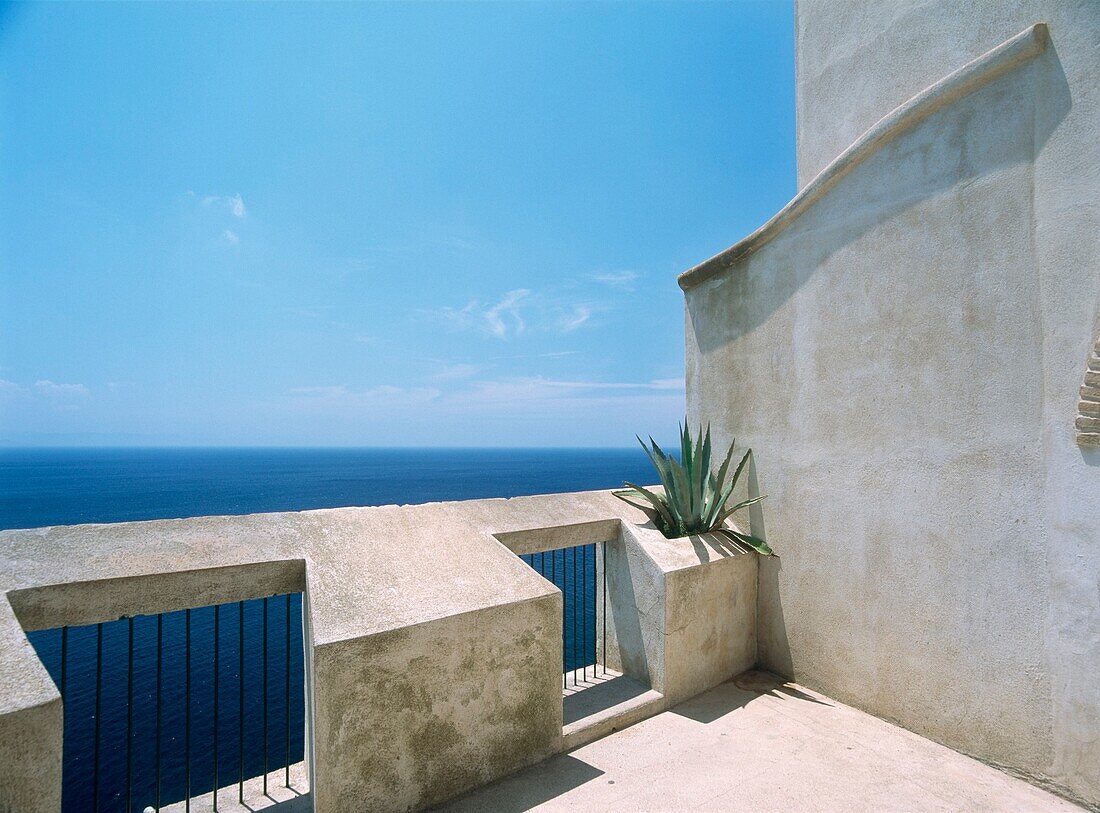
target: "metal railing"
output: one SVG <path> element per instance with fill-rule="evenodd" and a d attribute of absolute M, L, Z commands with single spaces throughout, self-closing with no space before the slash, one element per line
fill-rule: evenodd
<path fill-rule="evenodd" d="M 541 575 L 563 591 L 563 689 L 568 688 L 570 676 L 574 687 L 589 679 L 589 668 L 594 679 L 601 668 L 606 675 L 607 607 L 605 542 L 600 542 L 521 555 L 520 558 Z M 602 654 L 596 650 L 602 645 Z"/>
<path fill-rule="evenodd" d="M 193 798 L 236 783 L 239 803 L 244 804 L 246 780 L 262 776 L 262 791 L 267 795 L 269 775 L 282 769 L 285 787 L 292 787 L 291 766 L 303 759 L 305 735 L 304 660 L 302 632 L 302 593 L 295 593 L 89 625 L 30 632 L 28 636 L 59 689 L 64 703 L 62 810 L 66 813 L 81 811 L 139 811 L 182 801 L 188 811 Z M 212 800 L 214 810 L 219 809 L 216 791 Z"/>

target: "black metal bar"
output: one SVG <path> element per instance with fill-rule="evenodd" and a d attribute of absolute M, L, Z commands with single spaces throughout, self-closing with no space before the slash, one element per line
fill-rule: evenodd
<path fill-rule="evenodd" d="M 155 794 L 156 808 L 159 812 L 161 805 L 161 722 L 162 678 L 163 650 L 163 638 L 162 634 L 163 620 L 163 614 L 157 614 L 156 688 L 155 731 L 155 767 L 156 781 Z"/>
<path fill-rule="evenodd" d="M 238 667 L 239 671 L 239 716 L 238 720 L 239 776 L 238 800 L 243 807 L 243 788 L 245 765 L 244 739 L 245 723 L 245 690 L 244 675 L 245 653 L 245 619 L 244 615 L 245 607 L 243 600 L 238 603 L 239 613 Z"/>
<path fill-rule="evenodd" d="M 220 605 L 214 605 L 214 630 L 213 635 L 214 639 L 213 674 L 213 746 L 212 750 L 213 766 L 213 776 L 212 805 L 214 813 L 218 812 L 218 790 L 219 786 L 218 773 L 219 751 L 218 747 L 219 741 L 219 704 L 220 650 L 219 633 Z"/>
<path fill-rule="evenodd" d="M 190 729 L 191 717 L 191 609 L 186 609 L 185 614 L 185 745 L 185 811 L 190 811 L 191 789 Z"/>
<path fill-rule="evenodd" d="M 177 614 L 156 614 L 155 645 L 151 627 L 140 635 L 136 616 L 128 616 L 118 622 L 95 623 L 95 666 L 84 675 L 70 664 L 70 631 L 68 625 L 57 628 L 58 637 L 45 639 L 55 647 L 53 656 L 46 659 L 58 681 L 62 702 L 72 705 L 68 683 L 74 682 L 78 692 L 85 695 L 88 688 L 94 689 L 91 733 L 87 729 L 87 715 L 82 722 L 69 714 L 65 726 L 70 734 L 92 740 L 88 762 L 72 777 L 72 766 L 66 773 L 66 792 L 78 791 L 83 800 L 77 803 L 89 813 L 109 810 L 130 812 L 146 803 L 141 798 L 148 797 L 152 809 L 160 809 L 164 803 L 183 797 L 185 811 L 193 810 L 192 800 L 206 794 L 206 773 L 201 768 L 203 749 L 200 741 L 207 735 L 200 724 L 198 747 L 192 741 L 192 731 L 197 719 L 201 721 L 206 675 L 203 624 L 199 629 L 197 642 L 192 627 L 192 609 L 204 613 L 206 608 L 186 608 L 180 620 Z M 264 793 L 269 794 L 268 777 L 273 759 L 278 770 L 278 759 L 270 751 L 272 730 L 279 720 L 271 718 L 272 687 L 272 662 L 273 637 L 278 635 L 278 618 L 272 620 L 271 599 L 283 599 L 283 714 L 283 770 L 285 787 L 292 789 L 294 740 L 291 735 L 296 719 L 292 706 L 295 672 L 300 666 L 292 649 L 296 634 L 292 625 L 299 618 L 294 595 L 284 593 L 263 599 L 263 703 Z M 233 697 L 222 698 L 222 692 L 223 672 L 231 672 L 231 666 L 223 658 L 232 656 L 232 644 L 226 642 L 227 652 L 222 654 L 221 605 L 207 605 L 213 607 L 212 702 L 212 807 L 215 812 L 222 806 L 219 794 L 223 760 L 230 759 L 221 740 L 222 718 L 230 707 L 222 707 Z M 246 717 L 248 696 L 245 689 L 246 625 L 246 601 L 238 601 L 238 770 L 239 800 L 243 805 L 246 762 Z M 171 671 L 178 655 L 171 641 L 178 640 L 179 629 L 173 626 L 181 620 L 184 624 L 184 683 L 182 697 L 177 695 L 172 675 L 165 676 L 165 666 Z M 540 551 L 526 556 L 531 566 L 544 576 L 551 575 L 557 585 L 557 551 Z M 168 785 L 164 784 L 165 762 L 180 759 L 172 751 L 180 733 L 184 776 L 174 773 L 179 767 L 168 766 Z M 576 630 L 578 608 L 574 553 L 573 607 L 567 608 L 563 597 L 563 630 L 569 611 L 574 614 L 573 623 Z M 142 671 L 154 658 L 156 674 L 145 679 Z M 167 748 L 164 743 L 165 721 L 173 728 Z M 198 756 L 201 771 L 192 779 L 192 760 Z M 576 658 L 576 647 L 585 641 L 584 634 L 574 638 L 572 658 Z M 568 686 L 564 667 L 570 656 L 563 648 L 563 686 Z M 177 710 L 183 712 L 183 732 L 177 732 Z M 124 635 L 126 644 L 125 665 L 118 650 Z M 563 548 L 562 589 L 568 579 Z M 124 669 L 126 674 L 125 695 L 118 681 Z M 155 681 L 155 686 L 138 685 L 139 680 Z M 150 701 L 155 708 L 142 711 L 141 705 Z M 199 664 L 195 663 L 195 646 L 199 646 Z M 547 552 L 550 556 L 551 574 L 547 573 Z M 166 718 L 164 702 L 172 702 Z M 194 685 L 196 668 L 199 672 L 197 690 Z M 165 798 L 166 787 L 169 794 L 177 794 L 171 799 Z M 166 638 L 165 615 L 169 615 Z M 126 702 L 125 712 L 119 705 Z M 63 740 L 69 747 L 70 737 Z M 125 742 L 119 741 L 124 731 Z M 91 685 L 93 669 L 95 684 Z"/>
<path fill-rule="evenodd" d="M 133 731 L 133 694 L 134 672 L 134 617 L 129 617 L 128 623 L 127 705 L 126 750 L 126 812 L 130 813 L 132 809 L 132 753 Z"/>
<path fill-rule="evenodd" d="M 263 763 L 264 767 L 263 782 L 263 792 L 266 796 L 268 792 L 268 673 L 268 613 L 269 597 L 264 597 L 263 602 L 263 642 L 262 646 L 263 672 L 262 686 L 263 694 Z"/>
<path fill-rule="evenodd" d="M 577 656 L 577 581 L 577 549 L 575 545 L 572 549 L 572 589 L 573 639 L 572 643 L 573 653 L 573 673 L 574 687 L 577 682 L 576 678 Z"/>
<path fill-rule="evenodd" d="M 587 567 L 588 555 L 587 557 L 588 546 L 581 546 L 582 564 L 581 587 L 582 612 L 581 617 L 582 651 L 581 655 L 582 663 L 582 680 L 587 681 L 587 629 L 588 625 L 587 610 Z"/>
<path fill-rule="evenodd" d="M 606 547 L 607 541 L 600 542 L 602 559 L 602 622 L 603 628 L 602 645 L 602 656 L 603 672 L 606 676 L 607 670 L 607 564 Z"/>
<path fill-rule="evenodd" d="M 566 650 L 564 645 L 566 616 L 565 572 L 566 574 L 565 563 L 565 550 L 562 548 L 562 569 L 561 567 L 562 581 L 561 589 L 562 595 L 562 618 L 563 658 L 562 662 L 563 674 L 563 689 L 566 688 L 566 683 L 567 679 L 566 674 L 567 665 L 566 656 Z"/>
<path fill-rule="evenodd" d="M 290 713 L 291 633 L 290 629 L 291 615 L 291 595 L 287 593 L 285 611 L 285 673 L 284 696 L 285 744 L 285 787 L 290 788 Z"/>
<path fill-rule="evenodd" d="M 100 751 L 101 707 L 102 685 L 102 660 L 103 626 L 101 622 L 97 626 L 96 661 L 95 717 L 93 757 L 93 811 L 99 811 L 99 773 Z"/>

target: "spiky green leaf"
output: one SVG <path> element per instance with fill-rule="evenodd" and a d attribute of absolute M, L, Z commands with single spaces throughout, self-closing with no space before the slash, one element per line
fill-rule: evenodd
<path fill-rule="evenodd" d="M 664 499 L 660 496 L 648 489 L 629 482 L 623 483 L 639 495 L 653 506 L 662 521 L 672 528 L 675 523 L 673 518 Z M 618 497 L 626 501 L 622 496 Z"/>
<path fill-rule="evenodd" d="M 760 554 L 766 556 L 776 556 L 774 552 L 766 542 L 760 538 L 729 529 L 722 529 L 717 532 L 729 538 L 730 538 Z"/>

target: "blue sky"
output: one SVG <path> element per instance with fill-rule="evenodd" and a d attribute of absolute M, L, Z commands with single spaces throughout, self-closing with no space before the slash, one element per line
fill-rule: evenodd
<path fill-rule="evenodd" d="M 630 445 L 635 431 L 669 437 L 683 411 L 683 302 L 675 275 L 747 235 L 795 193 L 792 2 L 713 4 L 48 4 L 0 6 L 0 445 Z"/>

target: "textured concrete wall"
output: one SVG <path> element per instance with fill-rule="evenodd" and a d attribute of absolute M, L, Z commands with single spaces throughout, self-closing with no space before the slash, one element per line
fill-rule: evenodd
<path fill-rule="evenodd" d="M 309 784 L 316 811 L 404 811 L 424 808 L 545 758 L 565 747 L 562 696 L 562 593 L 513 554 L 612 540 L 609 562 L 629 561 L 609 589 L 610 630 L 622 630 L 611 653 L 659 691 L 653 703 L 626 711 L 637 719 L 732 677 L 755 662 L 756 558 L 701 537 L 671 541 L 641 525 L 646 516 L 605 491 L 496 500 L 0 531 L 0 812 L 47 813 L 60 807 L 62 705 L 57 690 L 26 638 L 26 630 L 97 622 L 304 590 Z M 595 736 L 593 728 L 573 731 L 574 740 Z"/>
<path fill-rule="evenodd" d="M 561 592 L 515 605 L 504 605 L 387 632 L 344 645 L 318 647 L 314 652 L 314 697 L 316 750 L 325 757 L 317 761 L 314 797 L 316 810 L 419 810 L 536 762 L 558 751 L 562 733 L 561 670 Z"/>
<path fill-rule="evenodd" d="M 758 557 L 736 549 L 720 536 L 707 534 L 668 540 L 649 523 L 642 525 L 623 523 L 617 539 L 607 547 L 607 665 L 663 694 L 665 706 L 671 706 L 711 688 L 753 667 L 757 657 L 756 618 Z M 597 627 L 597 652 L 604 651 L 604 628 Z"/>
<path fill-rule="evenodd" d="M 0 694 L 0 813 L 15 813 L 59 810 L 61 805 L 62 732 L 63 716 L 61 700 L 49 675 L 23 633 L 6 598 L 0 597 L 0 686 L 3 690 Z"/>
<path fill-rule="evenodd" d="M 720 445 L 734 436 L 757 452 L 753 487 L 769 496 L 752 520 L 783 558 L 761 563 L 759 647 L 763 664 L 932 738 L 1097 804 L 1100 795 L 1100 452 L 1077 446 L 1073 432 L 1082 372 L 1100 325 L 1100 6 L 1093 2 L 852 2 L 800 0 L 797 9 L 799 179 L 810 191 L 777 227 L 685 275 L 689 418 L 713 423 Z M 917 101 L 920 114 L 861 142 L 861 134 L 933 84 L 1039 21 L 1049 24 L 1049 45 L 1035 32 L 968 74 L 975 82 L 949 84 Z M 854 143 L 860 159 L 821 183 L 812 181 Z"/>

